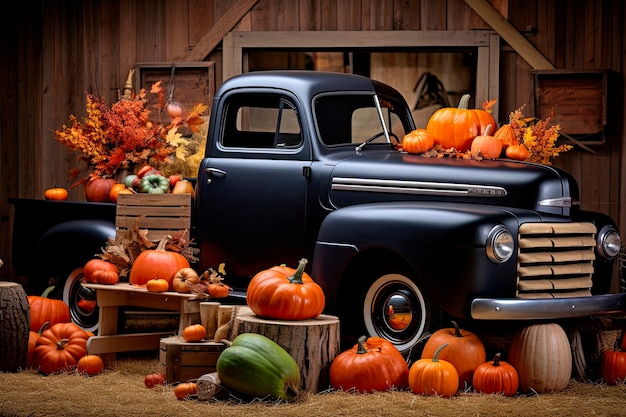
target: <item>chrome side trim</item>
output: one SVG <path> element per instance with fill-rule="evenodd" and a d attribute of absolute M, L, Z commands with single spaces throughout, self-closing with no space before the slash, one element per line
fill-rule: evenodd
<path fill-rule="evenodd" d="M 561 198 L 549 199 L 541 200 L 536 203 L 540 206 L 553 207 L 572 207 L 572 202 L 571 197 L 559 197 Z"/>
<path fill-rule="evenodd" d="M 626 312 L 626 293 L 599 295 L 583 297 L 535 299 L 494 299 L 480 298 L 473 300 L 471 307 L 471 318 L 479 320 L 523 320 L 568 318 L 621 313 Z"/>
<path fill-rule="evenodd" d="M 335 177 L 332 181 L 332 189 L 346 191 L 360 191 L 384 193 L 394 193 L 428 195 L 467 195 L 475 197 L 502 197 L 507 195 L 507 191 L 503 187 L 495 186 L 479 185 L 456 183 L 451 183 L 429 182 L 356 178 L 351 178 Z"/>

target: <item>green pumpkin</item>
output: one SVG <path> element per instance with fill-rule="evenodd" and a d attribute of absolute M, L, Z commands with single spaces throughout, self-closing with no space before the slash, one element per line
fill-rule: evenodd
<path fill-rule="evenodd" d="M 244 333 L 237 336 L 225 350 L 221 352 L 216 364 L 217 373 L 222 383 L 228 388 L 240 393 L 260 398 L 264 398 L 270 396 L 275 399 L 290 400 L 298 394 L 300 389 L 301 375 L 297 364 L 287 351 L 267 337 L 252 333 Z"/>

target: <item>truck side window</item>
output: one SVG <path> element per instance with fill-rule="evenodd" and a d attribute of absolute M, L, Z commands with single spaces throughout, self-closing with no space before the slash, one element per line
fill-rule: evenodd
<path fill-rule="evenodd" d="M 302 135 L 297 112 L 295 105 L 287 99 L 278 95 L 258 94 L 245 95 L 239 94 L 230 100 L 226 107 L 225 123 L 222 139 L 222 144 L 227 147 L 250 148 L 296 148 L 302 144 Z"/>

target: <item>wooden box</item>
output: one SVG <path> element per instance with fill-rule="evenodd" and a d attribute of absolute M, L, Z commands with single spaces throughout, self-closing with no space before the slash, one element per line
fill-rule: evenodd
<path fill-rule="evenodd" d="M 160 361 L 159 366 L 168 383 L 183 382 L 200 377 L 202 375 L 216 371 L 216 362 L 221 352 L 225 349 L 225 345 L 222 343 L 208 341 L 204 342 L 189 343 L 179 336 L 172 336 L 170 337 L 161 339 L 159 357 Z"/>
<path fill-rule="evenodd" d="M 139 229 L 148 229 L 148 239 L 155 241 L 159 240 L 165 236 L 184 229 L 189 230 L 191 221 L 191 194 L 158 194 L 139 193 L 135 194 L 119 194 L 116 211 L 116 227 L 118 234 L 123 230 L 132 229 L 140 216 L 139 223 Z"/>
<path fill-rule="evenodd" d="M 533 74 L 534 82 L 534 116 L 543 120 L 554 111 L 552 123 L 561 125 L 561 132 L 572 136 L 576 136 L 579 141 L 604 141 L 603 131 L 607 122 L 607 82 L 608 72 L 604 70 L 534 70 Z"/>

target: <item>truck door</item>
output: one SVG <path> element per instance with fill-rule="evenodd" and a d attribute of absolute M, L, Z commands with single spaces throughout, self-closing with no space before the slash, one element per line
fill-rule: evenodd
<path fill-rule="evenodd" d="M 225 262 L 227 275 L 249 277 L 264 269 L 281 264 L 296 267 L 299 259 L 305 256 L 306 199 L 308 187 L 308 172 L 311 164 L 310 147 L 304 139 L 302 122 L 299 118 L 295 99 L 277 94 L 239 93 L 224 98 L 223 111 L 219 114 L 214 135 L 215 139 L 211 145 L 211 157 L 205 159 L 201 165 L 197 187 L 199 203 L 196 215 L 197 234 L 201 243 L 201 260 L 203 268 L 214 267 Z"/>

